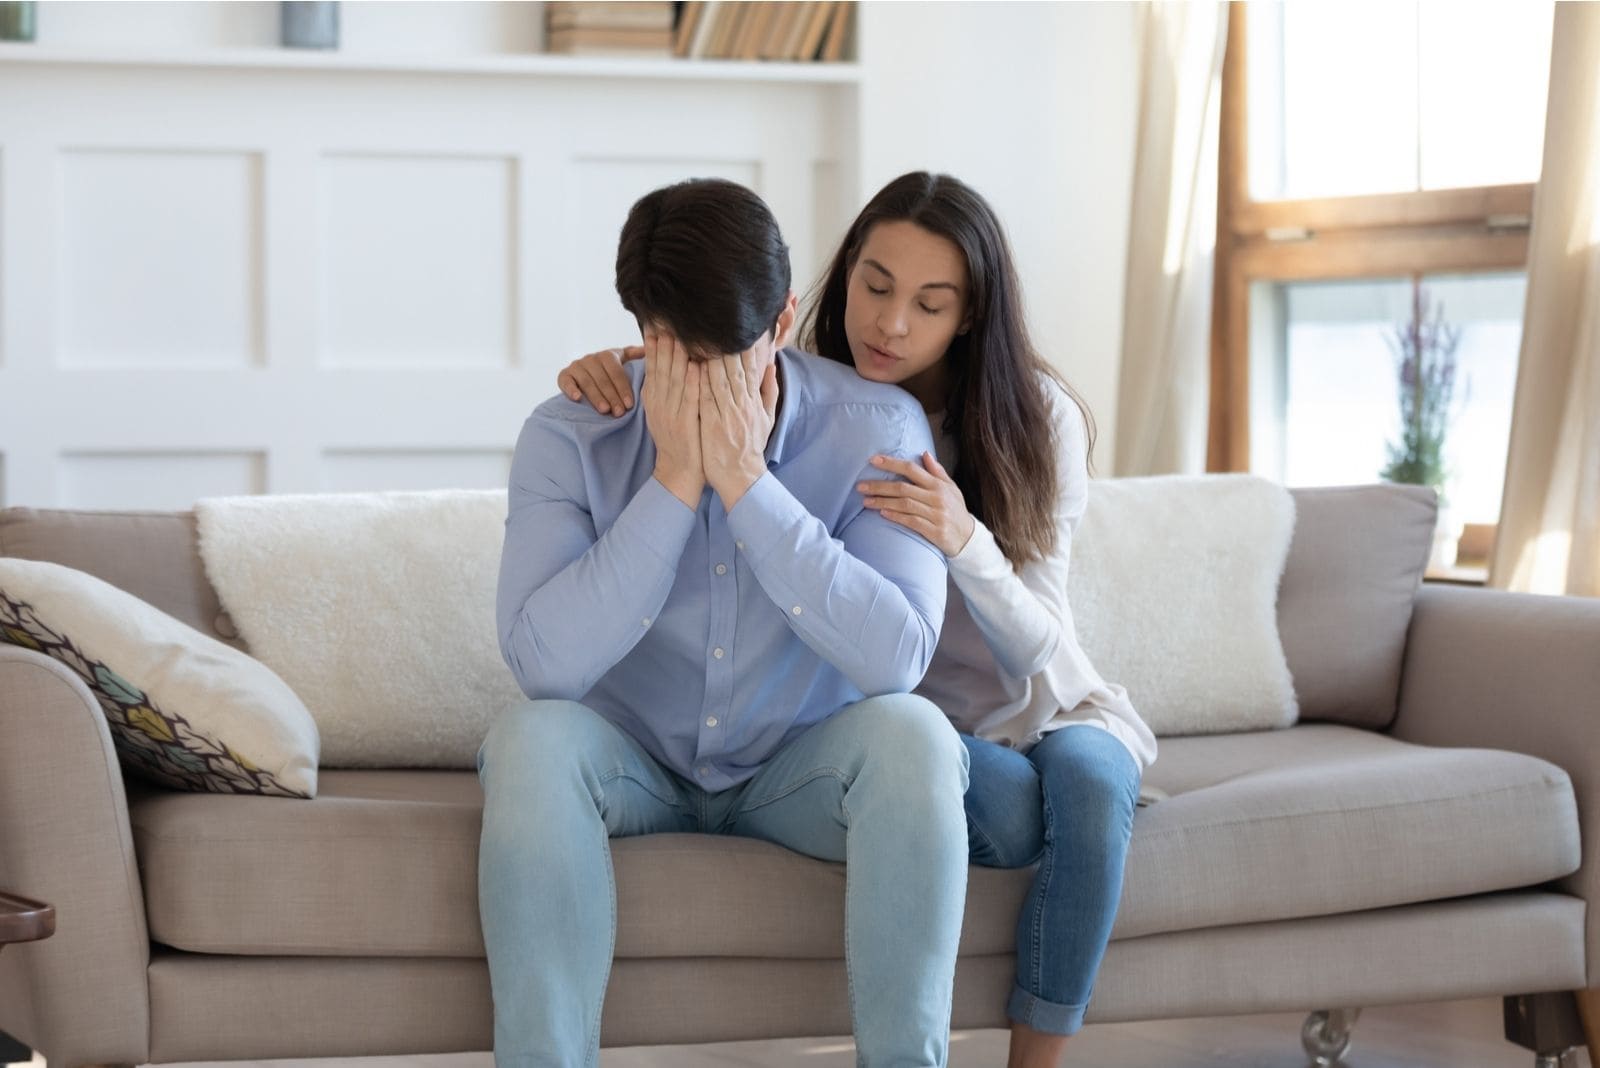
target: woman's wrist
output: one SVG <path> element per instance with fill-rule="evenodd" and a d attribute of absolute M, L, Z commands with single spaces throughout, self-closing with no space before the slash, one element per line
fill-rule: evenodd
<path fill-rule="evenodd" d="M 956 524 L 957 529 L 953 549 L 945 548 L 945 556 L 952 558 L 960 555 L 971 542 L 976 530 L 976 518 L 969 513 L 964 513 Z"/>

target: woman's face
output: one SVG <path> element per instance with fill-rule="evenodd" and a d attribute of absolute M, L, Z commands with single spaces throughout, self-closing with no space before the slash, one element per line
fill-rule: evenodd
<path fill-rule="evenodd" d="M 941 378 L 941 362 L 954 336 L 967 330 L 969 287 L 966 262 L 959 248 L 951 241 L 907 220 L 876 223 L 868 232 L 848 278 L 844 329 L 858 375 L 869 380 L 904 385 L 928 405 L 932 391 L 915 387 Z"/>

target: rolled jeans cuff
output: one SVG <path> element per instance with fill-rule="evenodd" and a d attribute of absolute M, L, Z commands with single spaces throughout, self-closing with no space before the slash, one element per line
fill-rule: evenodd
<path fill-rule="evenodd" d="M 1020 986 L 1014 986 L 1007 1005 L 1007 1018 L 1041 1032 L 1059 1035 L 1074 1035 L 1082 1028 L 1087 1004 L 1067 1005 L 1050 1002 L 1033 995 Z"/>

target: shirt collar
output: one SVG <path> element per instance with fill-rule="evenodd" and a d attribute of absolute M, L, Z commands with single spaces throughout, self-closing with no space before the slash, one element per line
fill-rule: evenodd
<path fill-rule="evenodd" d="M 799 375 L 796 370 L 798 362 L 789 353 L 789 349 L 781 349 L 775 354 L 780 392 L 779 406 L 773 430 L 770 435 L 764 455 L 769 467 L 774 467 L 783 461 L 789 441 L 789 434 L 795 420 L 800 404 Z"/>

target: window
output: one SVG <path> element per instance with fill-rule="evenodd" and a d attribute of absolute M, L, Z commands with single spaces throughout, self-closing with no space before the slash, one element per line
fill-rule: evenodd
<path fill-rule="evenodd" d="M 1211 470 L 1250 470 L 1299 486 L 1370 482 L 1382 477 L 1400 433 L 1398 330 L 1411 320 L 1418 291 L 1454 337 L 1454 387 L 1437 480 L 1447 511 L 1434 576 L 1461 577 L 1457 556 L 1483 556 L 1482 540 L 1498 516 L 1520 336 L 1533 187 L 1540 163 L 1553 5 L 1545 2 L 1492 3 L 1428 0 L 1374 4 L 1260 0 L 1232 5 L 1224 74 L 1209 463 Z M 1458 555 L 1456 539 L 1465 530 L 1473 547 Z"/>

